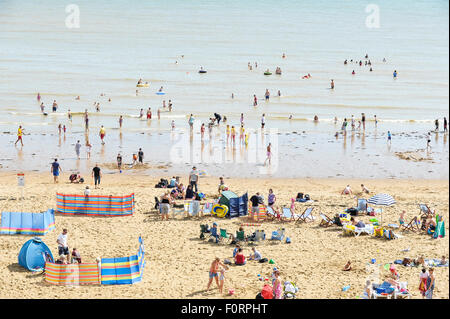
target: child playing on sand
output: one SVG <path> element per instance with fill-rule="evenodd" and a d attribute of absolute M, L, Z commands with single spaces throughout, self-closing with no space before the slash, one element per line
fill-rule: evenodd
<path fill-rule="evenodd" d="M 225 272 L 229 269 L 227 268 L 229 267 L 225 266 L 221 268 L 220 267 L 219 273 L 220 271 L 219 284 L 219 292 L 221 293 L 223 292 L 223 288 L 225 279 Z"/>
<path fill-rule="evenodd" d="M 404 210 L 400 213 L 399 220 L 399 224 L 402 225 L 404 224 L 404 217 L 406 213 L 406 211 Z"/>
<path fill-rule="evenodd" d="M 343 271 L 348 271 L 352 270 L 351 261 L 348 261 L 345 266 L 344 265 Z"/>
<path fill-rule="evenodd" d="M 209 272 L 209 280 L 207 286 L 207 290 L 209 290 L 211 284 L 214 278 L 215 278 L 218 288 L 220 289 L 220 287 L 218 279 L 218 271 L 219 266 L 222 266 L 223 268 L 227 268 L 220 260 L 217 256 L 211 264 Z"/>
<path fill-rule="evenodd" d="M 82 261 L 81 263 L 81 258 L 80 254 L 77 249 L 78 248 L 73 248 L 72 255 L 72 263 L 77 262 L 75 263 L 80 263 L 81 265 Z"/>

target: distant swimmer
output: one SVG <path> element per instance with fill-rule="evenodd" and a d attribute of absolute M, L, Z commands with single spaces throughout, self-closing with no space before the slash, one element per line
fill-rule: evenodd
<path fill-rule="evenodd" d="M 286 59 L 286 56 L 284 52 L 282 55 L 283 60 L 285 57 Z"/>
<path fill-rule="evenodd" d="M 362 61 L 360 59 L 359 64 L 359 66 L 362 66 Z"/>
<path fill-rule="evenodd" d="M 37 96 L 37 101 L 40 102 L 41 98 L 40 93 L 38 93 Z"/>
<path fill-rule="evenodd" d="M 162 92 L 163 90 L 163 86 L 161 86 L 159 90 L 158 91 L 158 92 Z"/>
<path fill-rule="evenodd" d="M 147 120 L 151 119 L 152 118 L 152 114 L 150 106 L 147 111 L 146 118 L 147 116 Z"/>
<path fill-rule="evenodd" d="M 214 113 L 215 119 L 217 120 L 217 124 L 219 125 L 221 120 L 222 120 L 222 116 L 221 118 L 220 114 L 216 113 Z"/>
<path fill-rule="evenodd" d="M 256 69 L 258 65 L 256 61 L 255 63 L 255 67 Z"/>
<path fill-rule="evenodd" d="M 40 104 L 41 112 L 44 113 L 44 111 L 45 107 L 43 102 Z"/>
<path fill-rule="evenodd" d="M 365 59 L 368 59 L 368 54 L 366 54 L 365 57 Z"/>
<path fill-rule="evenodd" d="M 386 62 L 386 58 L 383 58 L 383 62 Z"/>
<path fill-rule="evenodd" d="M 175 61 L 175 64 L 178 64 L 178 61 Z"/>
<path fill-rule="evenodd" d="M 141 84 L 142 84 L 143 80 L 141 79 L 143 78 L 139 79 L 137 83 L 138 85 Z"/>
<path fill-rule="evenodd" d="M 244 123 L 244 115 L 245 114 L 241 113 L 240 118 L 240 124 L 243 125 Z"/>
<path fill-rule="evenodd" d="M 445 116 L 443 122 L 444 132 L 448 132 L 448 127 L 447 129 L 448 123 L 446 118 Z"/>
<path fill-rule="evenodd" d="M 352 71 L 352 75 L 355 75 L 356 74 L 354 70 Z"/>
<path fill-rule="evenodd" d="M 372 66 L 369 71 L 372 72 L 373 71 Z"/>
<path fill-rule="evenodd" d="M 80 96 L 78 96 L 74 99 L 76 100 L 80 100 Z"/>
<path fill-rule="evenodd" d="M 172 100 L 169 100 L 168 105 L 168 111 L 171 112 L 172 110 L 172 105 L 173 105 L 171 101 Z"/>
<path fill-rule="evenodd" d="M 23 139 L 22 141 L 23 131 L 22 126 L 19 126 L 17 133 L 17 139 L 15 143 L 16 146 L 18 141 L 19 142 L 20 140 L 22 147 L 23 145 Z"/>
<path fill-rule="evenodd" d="M 251 65 L 249 61 L 248 64 L 248 69 L 251 70 Z"/>
<path fill-rule="evenodd" d="M 332 79 L 330 85 L 332 90 L 333 88 L 334 90 L 334 80 Z"/>
<path fill-rule="evenodd" d="M 374 115 L 375 126 L 377 126 L 378 122 L 377 117 L 378 116 Z"/>
<path fill-rule="evenodd" d="M 435 121 L 435 131 L 438 132 L 439 130 L 439 121 L 437 118 Z"/>
<path fill-rule="evenodd" d="M 427 137 L 427 150 L 431 150 L 431 134 L 432 133 L 428 132 Z"/>
<path fill-rule="evenodd" d="M 303 76 L 302 79 L 307 79 L 311 78 L 311 76 L 308 72 L 308 74 Z"/>
<path fill-rule="evenodd" d="M 124 116 L 120 115 L 119 120 L 119 127 L 122 128 L 123 121 L 123 117 Z"/>
<path fill-rule="evenodd" d="M 339 119 L 335 116 L 334 120 L 334 124 L 337 124 L 338 120 Z"/>
<path fill-rule="evenodd" d="M 344 65 L 347 65 L 348 63 L 347 59 L 344 61 Z"/>
<path fill-rule="evenodd" d="M 160 120 L 160 109 L 158 108 L 157 112 L 158 120 Z"/>
<path fill-rule="evenodd" d="M 254 97 L 254 101 L 253 106 L 257 106 L 258 99 L 257 99 L 256 95 L 252 96 Z"/>
<path fill-rule="evenodd" d="M 175 122 L 173 119 L 171 122 L 171 126 L 172 132 L 175 128 Z"/>
<path fill-rule="evenodd" d="M 267 161 L 268 161 L 270 166 L 271 162 L 271 155 L 272 157 L 271 148 L 271 143 L 269 143 L 267 147 L 267 157 L 264 163 L 264 167 L 265 166 Z"/>
<path fill-rule="evenodd" d="M 58 126 L 59 135 L 61 135 L 62 131 L 62 126 L 61 122 Z"/>
<path fill-rule="evenodd" d="M 392 142 L 392 135 L 390 131 L 389 130 L 387 134 L 388 140 L 388 144 L 391 144 Z"/>
<path fill-rule="evenodd" d="M 279 67 L 277 67 L 275 72 L 277 75 L 281 75 L 282 73 L 281 68 Z"/>
<path fill-rule="evenodd" d="M 100 143 L 105 144 L 104 139 L 106 133 L 105 130 L 104 126 L 102 125 L 99 132 L 100 137 L 102 142 Z"/>
<path fill-rule="evenodd" d="M 319 119 L 317 115 L 315 115 L 314 118 L 314 122 L 318 122 Z"/>
<path fill-rule="evenodd" d="M 265 114 L 262 114 L 261 121 L 261 129 L 264 129 L 265 123 Z"/>
<path fill-rule="evenodd" d="M 289 117 L 289 120 L 292 120 L 293 118 L 293 116 L 291 114 Z"/>
<path fill-rule="evenodd" d="M 143 107 L 142 109 L 141 107 L 140 112 L 139 118 L 142 118 L 144 114 Z"/>
<path fill-rule="evenodd" d="M 57 111 L 58 106 L 56 102 L 56 100 L 54 100 L 53 103 L 52 107 L 52 111 L 55 112 Z"/>
<path fill-rule="evenodd" d="M 281 93 L 279 89 L 277 93 L 278 97 L 282 96 L 281 95 Z"/>
<path fill-rule="evenodd" d="M 111 102 L 111 98 L 110 99 L 109 97 L 108 102 Z"/>
<path fill-rule="evenodd" d="M 361 119 L 363 127 L 363 130 L 365 130 L 365 124 L 366 120 L 365 113 L 361 113 Z"/>
<path fill-rule="evenodd" d="M 394 70 L 393 75 L 394 78 L 397 78 L 397 72 L 398 71 Z"/>
<path fill-rule="evenodd" d="M 232 99 L 234 99 L 234 93 L 232 93 L 231 96 Z"/>
<path fill-rule="evenodd" d="M 167 107 L 166 106 L 166 101 L 164 100 L 163 99 L 162 104 L 163 108 Z"/>

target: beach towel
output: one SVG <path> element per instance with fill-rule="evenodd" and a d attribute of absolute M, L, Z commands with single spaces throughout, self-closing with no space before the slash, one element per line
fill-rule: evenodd
<path fill-rule="evenodd" d="M 437 239 L 438 238 L 444 238 L 445 236 L 445 228 L 444 221 L 439 221 L 437 224 L 436 228 L 433 235 L 433 238 Z"/>

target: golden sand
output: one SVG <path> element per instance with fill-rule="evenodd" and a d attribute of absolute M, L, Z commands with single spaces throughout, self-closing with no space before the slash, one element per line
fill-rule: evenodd
<path fill-rule="evenodd" d="M 418 204 L 424 202 L 448 220 L 448 205 L 449 193 L 448 180 L 378 180 L 304 179 L 238 179 L 226 180 L 226 185 L 239 195 L 248 191 L 250 196 L 259 190 L 267 200 L 268 189 L 272 187 L 277 197 L 277 203 L 287 205 L 298 192 L 308 193 L 316 202 L 312 204 L 296 204 L 298 213 L 313 205 L 316 219 L 313 223 L 266 222 L 260 227 L 246 227 L 246 233 L 263 228 L 269 237 L 273 230 L 283 226 L 292 244 L 263 242 L 256 245 L 263 256 L 275 260 L 275 265 L 261 264 L 250 261 L 243 267 L 232 266 L 226 274 L 225 293 L 231 288 L 235 289 L 235 296 L 220 295 L 213 283 L 212 289 L 206 291 L 209 267 L 214 257 L 231 258 L 233 246 L 213 243 L 199 239 L 199 224 L 218 222 L 220 227 L 234 233 L 245 219 L 219 219 L 215 217 L 190 218 L 180 217 L 163 222 L 154 210 L 154 198 L 164 191 L 153 187 L 160 178 L 134 175 L 104 174 L 100 190 L 92 189 L 91 194 L 115 195 L 135 193 L 136 209 L 134 216 L 110 218 L 56 215 L 56 229 L 44 236 L 43 240 L 56 256 L 56 239 L 63 228 L 68 228 L 68 245 L 79 249 L 84 262 L 93 262 L 98 257 L 120 257 L 135 254 L 138 248 L 138 235 L 143 236 L 146 252 L 146 264 L 142 282 L 132 285 L 110 286 L 86 286 L 71 288 L 51 285 L 44 282 L 42 275 L 29 272 L 20 266 L 17 259 L 20 248 L 31 236 L 0 236 L 0 298 L 254 298 L 263 286 L 257 275 L 269 277 L 274 265 L 280 269 L 282 280 L 294 281 L 300 289 L 297 298 L 355 298 L 361 295 L 368 275 L 366 265 L 373 257 L 382 265 L 407 257 L 440 258 L 443 254 L 448 258 L 449 238 L 434 240 L 423 234 L 404 233 L 402 238 L 390 241 L 369 236 L 344 237 L 339 227 L 319 228 L 319 211 L 330 216 L 356 204 L 356 197 L 339 195 L 347 183 L 356 190 L 362 182 L 374 193 L 390 193 L 397 201 L 397 206 L 384 209 L 383 224 L 398 223 L 398 214 L 405 209 L 407 221 L 419 214 Z M 0 203 L 2 211 L 17 211 L 34 212 L 43 211 L 56 206 L 55 192 L 82 194 L 85 185 L 69 184 L 67 174 L 63 175 L 60 184 L 54 185 L 50 174 L 26 173 L 25 200 L 17 200 L 20 195 L 15 173 L 1 173 L 0 178 Z M 397 266 L 402 281 L 406 281 L 413 298 L 421 298 L 418 288 L 420 268 Z M 449 298 L 449 269 L 440 267 L 435 270 L 436 284 L 433 298 Z M 199 180 L 200 189 L 210 198 L 217 193 L 218 178 L 206 177 Z M 353 270 L 345 273 L 341 269 L 348 260 L 352 260 Z M 380 266 L 380 282 L 389 273 Z M 244 245 L 244 251 L 247 256 L 252 246 Z M 342 286 L 350 285 L 350 291 L 342 292 Z M 369 216 L 361 216 L 362 221 L 368 222 Z M 401 251 L 410 247 L 407 253 Z M 445 229 L 448 235 L 448 222 Z"/>

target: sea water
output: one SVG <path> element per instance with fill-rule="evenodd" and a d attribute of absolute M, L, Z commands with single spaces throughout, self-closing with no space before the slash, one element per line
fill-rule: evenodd
<path fill-rule="evenodd" d="M 67 3 L 54 0 L 38 1 L 0 1 L 0 133 L 0 165 L 9 170 L 46 170 L 53 157 L 59 157 L 68 170 L 89 170 L 95 161 L 112 162 L 119 151 L 123 153 L 125 163 L 140 146 L 144 149 L 148 161 L 154 164 L 171 164 L 167 172 L 185 172 L 194 162 L 212 174 L 227 174 L 231 176 L 327 177 L 332 176 L 375 178 L 380 177 L 448 178 L 448 146 L 445 133 L 432 134 L 432 150 L 426 153 L 426 133 L 434 128 L 434 120 L 448 116 L 448 1 L 442 1 L 290 1 L 101 1 L 73 1 L 79 10 L 79 28 L 66 22 L 72 11 L 66 12 Z M 214 112 L 221 113 L 238 132 L 240 114 L 244 113 L 245 130 L 251 133 L 248 147 L 227 145 L 224 125 L 214 128 L 211 138 L 207 132 L 203 144 L 198 133 L 200 123 L 207 123 Z M 344 118 L 360 118 L 364 112 L 368 121 L 365 132 L 357 130 L 334 138 Z M 75 159 L 74 145 L 77 139 L 90 141 L 93 146 L 91 161 Z M 419 150 L 428 160 L 416 162 L 399 159 L 394 153 Z M 272 168 L 263 166 L 269 141 L 274 144 Z M 25 128 L 24 147 L 14 146 L 18 124 Z M 153 115 L 150 121 L 139 119 L 139 110 L 151 107 Z M 196 127 L 190 138 L 187 121 L 190 113 L 195 115 Z M 379 14 L 378 25 L 368 24 L 367 19 L 373 12 L 373 4 Z M 97 133 L 102 124 L 107 129 L 106 144 L 102 146 Z M 89 110 L 90 129 L 86 137 L 82 113 Z M 48 115 L 42 115 L 35 96 L 40 92 Z M 135 88 L 139 77 L 150 83 L 150 88 Z M 263 113 L 267 116 L 265 132 L 260 130 L 260 119 Z M 162 102 L 171 99 L 174 111 L 162 108 Z M 66 135 L 58 135 L 58 124 L 67 125 Z M 386 143 L 388 129 L 393 133 L 392 146 Z M 60 105 L 56 113 L 50 110 L 54 99 Z M 271 92 L 270 101 L 263 101 L 266 88 Z M 160 96 L 155 94 L 162 85 L 166 95 Z M 124 117 L 123 128 L 118 130 L 120 114 Z M 253 106 L 253 94 L 259 98 L 258 107 Z M 275 67 L 282 68 L 282 75 L 275 75 Z M 329 90 L 331 78 L 335 83 L 335 90 Z M 100 112 L 96 112 L 94 102 L 100 102 Z M 69 108 L 74 115 L 70 122 L 67 115 Z M 371 60 L 373 72 L 364 63 Z M 263 74 L 267 68 L 274 74 L 268 76 Z M 161 120 L 157 119 L 157 108 L 161 109 Z M 198 74 L 201 66 L 209 73 Z M 350 59 L 364 62 L 361 67 Z M 399 74 L 395 80 L 392 75 L 395 69 Z M 374 114 L 380 120 L 375 127 Z M 309 72 L 311 79 L 301 79 Z M 177 129 L 171 131 L 172 119 Z"/>

